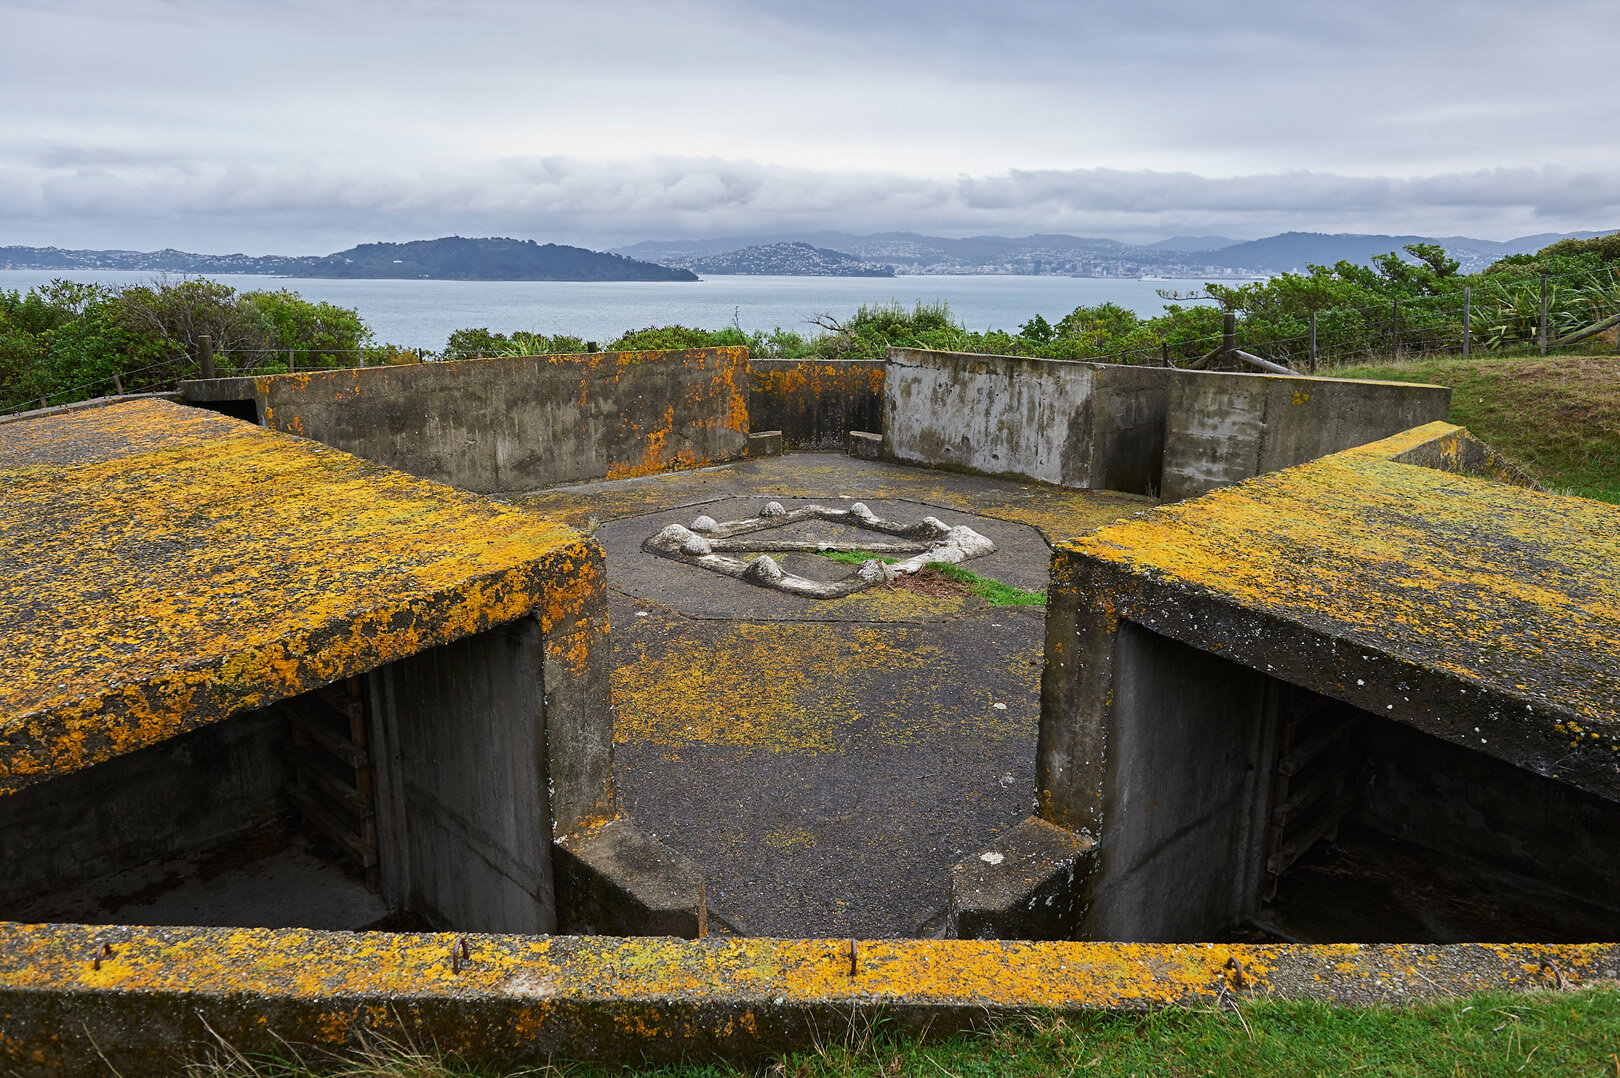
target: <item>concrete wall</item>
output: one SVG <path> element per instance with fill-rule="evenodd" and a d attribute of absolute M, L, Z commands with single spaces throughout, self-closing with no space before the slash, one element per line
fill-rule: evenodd
<path fill-rule="evenodd" d="M 998 474 L 1017 475 L 1070 487 L 1116 489 L 1145 494 L 1157 482 L 1163 450 L 1164 415 L 1170 371 L 1163 369 L 891 348 L 885 392 L 884 430 L 888 452 L 898 460 Z"/>
<path fill-rule="evenodd" d="M 84 770 L 67 774 L 0 798 L 0 919 L 58 919 L 49 911 L 52 892 L 73 890 L 95 879 L 264 824 L 291 808 L 283 790 L 291 774 L 283 753 L 285 722 L 269 711 L 250 712 Z M 26 902 L 27 916 L 18 914 Z"/>
<path fill-rule="evenodd" d="M 1448 416 L 1450 389 L 1405 383 L 1210 372 L 1177 371 L 1169 384 L 1161 494 L 1166 501 L 1180 500 L 1263 473 L 1275 471 L 1390 436 Z"/>
<path fill-rule="evenodd" d="M 1109 750 L 1101 768 L 1102 826 L 1095 867 L 1101 884 L 1093 889 L 1083 927 L 1086 938 L 1166 942 L 1211 939 L 1248 913 L 1262 856 L 1264 785 L 1272 762 L 1275 734 L 1264 706 L 1266 678 L 1239 665 L 1126 623 L 1121 626 L 1114 648 L 1114 709 L 1107 732 Z"/>
<path fill-rule="evenodd" d="M 373 677 L 377 699 L 378 828 L 385 896 L 391 906 L 410 908 L 443 926 L 475 931 L 546 933 L 556 928 L 550 853 L 551 830 L 547 806 L 545 718 L 541 687 L 542 657 L 538 625 L 526 619 L 382 667 Z"/>
<path fill-rule="evenodd" d="M 881 362 L 802 360 L 754 360 L 750 361 L 749 417 L 753 431 L 781 430 L 785 447 L 799 449 L 844 449 L 849 431 L 882 432 L 886 364 Z"/>
<path fill-rule="evenodd" d="M 521 357 L 271 376 L 253 380 L 257 407 L 266 427 L 307 437 L 400 470 L 477 492 L 513 491 L 566 482 L 639 475 L 736 458 L 746 449 L 748 422 L 747 349 L 714 348 L 700 350 Z"/>
<path fill-rule="evenodd" d="M 1262 473 L 1284 468 L 1446 418 L 1450 390 L 1413 384 L 1193 371 L 891 348 L 885 393 L 885 445 L 890 456 L 915 463 L 1026 477 L 1070 487 L 1112 489 L 1179 500 Z"/>

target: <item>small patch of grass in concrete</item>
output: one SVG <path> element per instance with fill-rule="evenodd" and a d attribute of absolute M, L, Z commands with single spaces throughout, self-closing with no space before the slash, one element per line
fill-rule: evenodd
<path fill-rule="evenodd" d="M 1391 365 L 1361 366 L 1327 372 L 1333 377 L 1419 382 L 1444 385 L 1453 389 L 1449 421 L 1466 427 L 1484 442 L 1524 466 L 1537 479 L 1553 491 L 1620 503 L 1620 357 L 1561 356 L 1553 357 L 1462 359 L 1458 357 L 1431 358 Z"/>
<path fill-rule="evenodd" d="M 922 573 L 932 573 L 960 585 L 992 606 L 1044 606 L 1048 600 L 1046 591 L 1032 591 L 1018 588 L 976 574 L 957 565 L 941 562 L 929 562 Z M 874 555 L 857 551 L 817 551 L 819 555 L 840 563 L 858 565 L 873 559 Z M 884 556 L 876 559 L 889 564 L 897 562 L 896 558 Z"/>
<path fill-rule="evenodd" d="M 1213 1008 L 1165 1008 L 1145 1014 L 1053 1015 L 1001 1022 L 980 1033 L 928 1041 L 886 1035 L 881 1026 L 841 1043 L 790 1055 L 761 1068 L 743 1069 L 723 1064 L 641 1067 L 558 1062 L 519 1070 L 491 1070 L 468 1066 L 445 1054 L 385 1046 L 348 1066 L 339 1056 L 307 1061 L 251 1060 L 227 1052 L 217 1064 L 191 1071 L 195 1078 L 304 1078 L 321 1073 L 357 1078 L 514 1078 L 519 1075 L 594 1078 L 625 1074 L 690 1078 L 755 1075 L 808 1078 L 839 1076 L 984 1076 L 990 1078 L 1059 1074 L 1208 1076 L 1240 1078 L 1357 1074 L 1416 1076 L 1620 1075 L 1620 989 L 1594 988 L 1565 992 L 1492 993 L 1421 1006 L 1352 1008 L 1316 1002 L 1250 1001 Z"/>

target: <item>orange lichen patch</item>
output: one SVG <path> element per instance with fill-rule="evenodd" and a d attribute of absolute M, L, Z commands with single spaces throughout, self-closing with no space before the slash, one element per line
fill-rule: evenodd
<path fill-rule="evenodd" d="M 1620 666 L 1614 659 L 1620 635 L 1620 508 L 1605 503 L 1538 492 L 1485 479 L 1390 461 L 1441 434 L 1433 425 L 1375 444 L 1255 479 L 1062 543 L 1060 557 L 1072 552 L 1115 564 L 1153 580 L 1175 582 L 1462 679 L 1515 699 L 1544 700 L 1548 714 L 1561 713 L 1620 736 Z"/>
<path fill-rule="evenodd" d="M 0 990 L 69 993 L 91 990 L 175 994 L 188 1003 L 220 996 L 411 1004 L 437 999 L 538 1004 L 548 1001 L 651 1003 L 712 1001 L 747 1007 L 791 1007 L 828 1002 L 1034 1009 L 1120 1008 L 1201 1000 L 1240 988 L 1242 994 L 1343 997 L 1387 980 L 1467 992 L 1484 987 L 1524 986 L 1545 961 L 1556 963 L 1564 976 L 1579 983 L 1616 958 L 1611 944 L 1411 946 L 1335 946 L 1087 943 L 945 940 L 857 940 L 852 971 L 849 940 L 677 939 L 320 932 L 305 930 L 112 928 L 0 924 Z M 634 1010 L 647 1035 L 664 1028 L 662 1007 Z M 467 940 L 468 958 L 451 963 L 456 940 Z M 93 963 L 105 942 L 114 953 Z"/>
<path fill-rule="evenodd" d="M 204 412 L 160 402 L 133 402 L 47 421 L 15 424 L 0 432 L 0 568 L 4 598 L 0 642 L 9 659 L 0 689 L 0 791 L 45 774 L 82 767 L 224 717 L 538 611 L 549 586 L 561 611 L 599 578 L 599 552 L 576 532 L 518 509 L 368 464 L 345 454 Z M 543 561 L 562 554 L 581 579 L 552 581 Z M 37 464 L 43 453 L 64 463 Z"/>
<path fill-rule="evenodd" d="M 969 656 L 941 649 L 921 626 L 737 622 L 716 629 L 712 639 L 648 639 L 653 630 L 637 625 L 620 627 L 618 643 L 622 655 L 613 672 L 616 741 L 676 749 L 693 744 L 744 746 L 786 753 L 822 753 L 839 750 L 859 727 L 887 743 L 910 744 L 945 729 L 959 728 L 964 736 L 1011 737 L 1027 731 L 1035 719 L 1039 651 L 1007 649 Z M 1022 685 L 1024 690 L 999 702 L 986 694 L 980 706 L 964 706 L 958 687 L 983 683 L 987 661 L 1006 665 L 995 674 L 1000 684 Z M 864 679 L 882 678 L 886 692 L 873 694 Z"/>

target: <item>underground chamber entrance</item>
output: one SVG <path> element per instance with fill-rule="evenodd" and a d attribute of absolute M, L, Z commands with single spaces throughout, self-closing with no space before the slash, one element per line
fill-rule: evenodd
<path fill-rule="evenodd" d="M 390 918 L 378 884 L 371 784 L 365 746 L 365 716 L 352 683 L 327 687 L 23 789 L 0 800 L 0 841 L 11 869 L 0 893 L 0 918 L 18 921 L 361 929 Z M 352 702 L 354 718 L 340 710 Z"/>
<path fill-rule="evenodd" d="M 246 927 L 553 932 L 557 924 L 552 878 L 539 625 L 525 618 L 390 662 L 362 675 L 223 719 L 91 766 L 52 777 L 0 798 L 0 855 L 10 871 L 0 885 L 0 919 Z"/>
<path fill-rule="evenodd" d="M 1257 911 L 1249 926 L 1269 936 L 1298 942 L 1582 942 L 1620 939 L 1619 804 L 1377 715 L 1289 686 L 1279 686 L 1279 739 L 1273 767 Z"/>

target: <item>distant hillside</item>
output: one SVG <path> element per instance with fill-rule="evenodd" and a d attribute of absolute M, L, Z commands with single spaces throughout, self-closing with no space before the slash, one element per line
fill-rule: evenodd
<path fill-rule="evenodd" d="M 689 271 L 575 247 L 504 238 L 475 239 L 450 237 L 410 242 L 365 244 L 332 255 L 299 257 L 196 254 L 171 250 L 152 252 L 67 250 L 55 248 L 0 247 L 0 269 L 113 269 L 187 273 L 244 273 L 312 278 L 596 281 L 695 281 L 698 277 Z"/>
<path fill-rule="evenodd" d="M 1535 252 L 1565 235 L 1544 233 L 1501 242 L 1461 237 L 1326 234 L 1297 232 L 1241 243 L 1217 236 L 1177 236 L 1142 247 L 1109 239 L 1042 233 L 1021 237 L 984 236 L 948 238 L 911 233 L 852 234 L 829 232 L 757 237 L 644 242 L 619 249 L 619 253 L 672 265 L 696 264 L 698 259 L 746 248 L 764 247 L 789 242 L 835 249 L 869 264 L 886 265 L 906 274 L 1014 274 L 1101 277 L 1155 276 L 1215 280 L 1227 277 L 1253 277 L 1300 270 L 1311 264 L 1331 266 L 1341 260 L 1370 266 L 1371 258 L 1416 242 L 1438 243 L 1460 262 L 1463 272 L 1474 272 L 1509 254 Z M 1586 238 L 1599 233 L 1583 232 L 1568 234 Z"/>
<path fill-rule="evenodd" d="M 1196 256 L 1222 268 L 1248 268 L 1272 273 L 1303 271 L 1308 264 L 1331 266 L 1340 260 L 1367 265 L 1372 256 L 1400 250 L 1407 244 L 1432 243 L 1442 246 L 1452 258 L 1457 259 L 1463 272 L 1477 272 L 1506 255 L 1533 252 L 1561 238 L 1563 234 L 1544 234 L 1503 241 L 1480 240 L 1467 237 L 1429 237 L 1412 235 L 1350 234 L 1329 234 L 1290 232 L 1268 238 L 1231 245 L 1217 250 L 1198 252 Z M 1596 233 L 1577 233 L 1584 237 Z"/>
<path fill-rule="evenodd" d="M 1231 246 L 1241 242 L 1226 237 L 1214 236 L 1175 236 L 1146 245 L 1149 250 L 1174 251 L 1198 251 L 1215 250 Z"/>
<path fill-rule="evenodd" d="M 821 248 L 802 242 L 781 242 L 772 244 L 751 246 L 723 253 L 686 258 L 667 257 L 660 262 L 665 265 L 685 268 L 701 274 L 718 275 L 752 274 L 763 275 L 871 277 L 893 277 L 896 271 L 890 266 L 870 263 L 839 251 Z"/>

